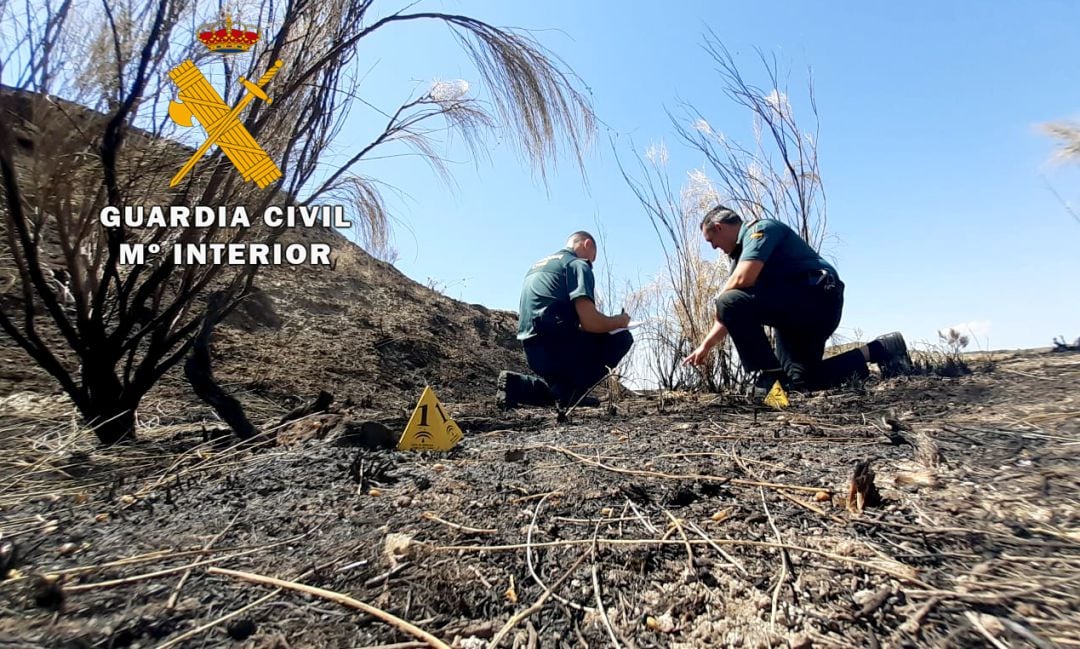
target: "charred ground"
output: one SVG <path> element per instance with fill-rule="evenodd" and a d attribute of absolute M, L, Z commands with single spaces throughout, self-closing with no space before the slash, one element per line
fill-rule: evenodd
<path fill-rule="evenodd" d="M 682 395 L 608 396 L 615 410 L 580 411 L 562 426 L 545 410 L 495 411 L 484 390 L 456 393 L 448 381 L 444 400 L 467 434 L 461 446 L 445 456 L 348 447 L 347 423 L 375 419 L 400 427 L 404 412 L 382 394 L 284 428 L 276 447 L 252 448 L 205 440 L 189 402 L 159 394 L 145 408 L 154 425 L 130 448 L 102 449 L 71 426 L 71 410 L 57 398 L 27 395 L 7 398 L 1 529 L 15 548 L 14 572 L 0 584 L 0 637 L 6 646 L 127 647 L 181 646 L 296 647 L 422 646 L 384 621 L 311 595 L 273 589 L 209 570 L 215 567 L 271 576 L 348 594 L 461 647 L 485 646 L 517 614 L 500 646 L 754 647 L 777 646 L 1073 646 L 1080 626 L 1080 538 L 1075 465 L 1080 354 L 1028 352 L 996 355 L 994 369 L 959 378 L 902 377 L 802 399 L 784 413 L 757 410 L 739 399 Z M 257 370 L 297 381 L 273 391 L 305 392 L 327 382 L 268 358 L 233 366 L 236 378 Z M 883 501 L 856 514 L 846 507 L 851 471 L 867 459 Z M 286 406 L 266 392 L 263 419 L 278 418 Z M 417 357 L 411 376 L 426 381 L 432 370 Z M 309 299 L 332 310 L 332 297 L 308 290 Z M 331 356 L 303 360 L 314 367 L 335 362 Z M 380 368 L 376 347 L 367 367 Z M 399 347 L 403 359 L 418 347 Z"/>

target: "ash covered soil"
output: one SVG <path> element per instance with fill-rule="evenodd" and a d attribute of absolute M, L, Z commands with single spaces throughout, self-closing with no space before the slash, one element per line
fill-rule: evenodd
<path fill-rule="evenodd" d="M 381 404 L 378 395 L 281 428 L 275 446 L 234 446 L 231 440 L 207 440 L 190 404 L 161 392 L 142 408 L 154 420 L 136 444 L 103 449 L 72 425 L 72 413 L 61 399 L 21 392 L 4 400 L 0 525 L 9 565 L 0 587 L 0 647 L 420 647 L 429 642 L 398 624 L 402 620 L 454 647 L 648 647 L 890 647 L 923 646 L 1067 647 L 1080 645 L 1080 516 L 1075 455 L 1080 446 L 1080 353 L 1028 352 L 995 355 L 993 368 L 960 378 L 904 377 L 807 397 L 794 394 L 788 411 L 758 410 L 739 398 L 680 394 L 607 394 L 602 408 L 575 411 L 565 424 L 543 409 L 497 412 L 491 398 L 442 398 L 466 436 L 448 455 L 359 448 L 346 432 L 362 421 L 381 421 L 400 433 L 409 407 Z M 880 501 L 848 506 L 850 480 L 857 463 L 868 460 Z M 294 583 L 331 591 L 376 608 L 363 611 L 291 587 Z M 287 580 L 288 590 L 256 582 L 236 572 Z M 275 422 L 289 405 L 274 401 L 260 423 Z"/>

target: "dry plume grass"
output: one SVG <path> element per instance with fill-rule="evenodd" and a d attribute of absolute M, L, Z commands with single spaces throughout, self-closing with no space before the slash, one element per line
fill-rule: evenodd
<path fill-rule="evenodd" d="M 1048 123 L 1042 126 L 1043 131 L 1057 141 L 1058 145 L 1057 155 L 1063 159 L 1069 160 L 1080 158 L 1080 123 L 1064 121 Z"/>
<path fill-rule="evenodd" d="M 704 252 L 699 224 L 703 215 L 720 201 L 720 196 L 703 171 L 691 172 L 676 196 L 667 176 L 667 157 L 664 144 L 649 148 L 644 158 L 638 156 L 639 174 L 634 179 L 623 169 L 623 176 L 647 212 L 665 255 L 665 267 L 651 282 L 633 292 L 628 302 L 648 321 L 641 335 L 644 344 L 636 351 L 638 362 L 648 367 L 655 382 L 663 389 L 704 388 L 711 390 L 739 388 L 745 379 L 734 357 L 732 345 L 728 341 L 700 369 L 682 366 L 682 359 L 703 339 L 715 320 L 714 298 L 720 293 L 730 269 L 729 261 L 721 255 L 711 260 Z"/>

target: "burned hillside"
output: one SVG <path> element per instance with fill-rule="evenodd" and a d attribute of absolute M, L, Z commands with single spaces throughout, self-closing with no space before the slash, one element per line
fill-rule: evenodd
<path fill-rule="evenodd" d="M 215 374 L 243 402 L 248 391 L 287 408 L 324 390 L 341 399 L 374 401 L 385 407 L 400 407 L 416 399 L 417 391 L 429 383 L 450 398 L 465 400 L 493 397 L 498 370 L 523 367 L 523 356 L 515 339 L 516 315 L 458 302 L 405 277 L 390 264 L 375 259 L 343 235 L 331 229 L 295 227 L 283 230 L 277 240 L 281 245 L 322 243 L 331 246 L 332 266 L 268 265 L 259 268 L 252 293 L 218 328 L 213 345 Z M 49 150 L 47 130 L 99 121 L 104 117 L 67 102 L 6 89 L 0 92 L 0 108 L 16 127 L 18 171 L 31 177 L 52 156 L 74 156 L 76 143 L 65 141 L 66 150 Z M 53 391 L 59 386 L 4 334 L 0 336 L 0 392 Z M 9 315 L 22 312 L 24 300 L 11 250 L 0 258 L 0 303 Z M 135 130 L 128 147 L 148 149 L 164 170 L 183 159 L 187 148 L 154 140 Z M 42 229 L 41 265 L 46 274 L 65 267 L 65 255 L 51 226 Z M 159 388 L 187 400 L 180 366 L 170 371 Z M 58 349 L 64 348 L 59 333 L 45 316 L 38 327 L 43 337 Z M 261 226 L 255 225 L 254 241 L 267 235 Z M 162 195 L 145 190 L 150 205 Z M 147 188 L 158 186 L 144 178 L 137 181 Z M 43 134 L 32 125 L 51 124 Z M 0 221 L 0 236 L 8 240 Z M 66 360 L 74 370 L 75 359 Z"/>

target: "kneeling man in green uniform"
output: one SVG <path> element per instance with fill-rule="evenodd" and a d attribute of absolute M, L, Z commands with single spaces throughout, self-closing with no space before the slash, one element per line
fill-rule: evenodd
<path fill-rule="evenodd" d="M 587 232 L 579 231 L 569 236 L 564 248 L 534 263 L 526 275 L 520 299 L 518 339 L 522 341 L 528 366 L 540 377 L 503 371 L 499 374 L 497 404 L 504 408 L 528 405 L 569 407 L 575 404 L 596 405 L 595 400 L 583 396 L 623 359 L 632 345 L 634 339 L 629 331 L 610 332 L 627 327 L 630 321 L 629 315 L 604 316 L 595 307 L 595 281 L 592 268 L 597 256 L 596 240 Z"/>
<path fill-rule="evenodd" d="M 716 320 L 711 330 L 697 348 L 683 360 L 685 364 L 701 365 L 711 350 L 729 334 L 745 369 L 759 374 L 756 387 L 758 393 L 767 392 L 777 380 L 787 390 L 814 390 L 838 386 L 852 377 L 868 376 L 867 362 L 877 363 L 885 376 L 908 371 L 911 363 L 903 337 L 897 332 L 882 336 L 866 345 L 823 360 L 824 345 L 838 326 L 842 315 L 844 286 L 835 268 L 814 251 L 799 234 L 780 221 L 767 219 L 744 223 L 739 215 L 720 204 L 708 212 L 700 225 L 703 235 L 714 249 L 722 249 L 731 259 L 734 270 L 716 300 Z M 772 326 L 776 343 L 775 352 L 764 330 L 764 326 Z"/>

